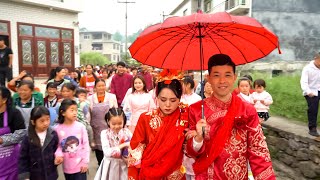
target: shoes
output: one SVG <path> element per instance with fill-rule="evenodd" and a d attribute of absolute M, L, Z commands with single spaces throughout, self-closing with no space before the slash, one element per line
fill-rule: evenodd
<path fill-rule="evenodd" d="M 318 130 L 309 130 L 309 134 L 312 136 L 319 137 L 320 135 L 317 131 Z"/>

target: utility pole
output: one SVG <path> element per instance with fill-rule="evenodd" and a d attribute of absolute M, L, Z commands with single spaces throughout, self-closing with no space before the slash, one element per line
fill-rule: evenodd
<path fill-rule="evenodd" d="M 164 23 L 165 17 L 169 16 L 169 15 L 164 13 L 164 10 L 161 15 L 163 19 L 162 23 L 163 21 Z"/>
<path fill-rule="evenodd" d="M 126 61 L 128 57 L 127 57 L 128 55 L 127 50 L 128 52 L 127 41 L 127 7 L 128 3 L 136 3 L 134 2 L 130 2 L 126 0 L 127 1 L 118 1 L 118 3 L 124 3 L 125 5 L 126 10 L 125 13 L 125 55 Z"/>

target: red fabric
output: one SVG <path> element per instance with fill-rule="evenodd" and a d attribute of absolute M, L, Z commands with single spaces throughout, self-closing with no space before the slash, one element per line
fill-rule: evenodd
<path fill-rule="evenodd" d="M 132 87 L 132 82 L 133 78 L 132 75 L 128 74 L 129 73 L 125 73 L 121 75 L 118 74 L 114 75 L 111 81 L 110 93 L 115 94 L 117 99 L 118 105 L 120 107 L 126 93 L 129 88 Z"/>
<path fill-rule="evenodd" d="M 141 179 L 159 180 L 170 175 L 174 171 L 181 168 L 180 167 L 182 164 L 183 152 L 182 147 L 184 140 L 184 130 L 189 126 L 186 122 L 184 126 L 178 125 L 177 127 L 177 123 L 180 124 L 179 118 L 183 116 L 179 114 L 181 113 L 179 107 L 175 112 L 168 116 L 162 118 L 162 126 L 158 129 L 153 129 L 149 126 L 150 122 L 151 116 L 144 113 L 141 115 L 130 143 L 131 148 L 134 149 L 141 143 L 147 145 L 143 153 L 140 172 L 138 168 L 129 167 L 129 177 L 136 177 L 138 180 L 137 175 Z M 187 111 L 183 114 L 188 114 L 187 109 L 184 109 Z M 187 116 L 183 119 L 187 120 Z"/>
<path fill-rule="evenodd" d="M 196 13 L 188 16 L 178 17 L 172 17 L 167 19 L 161 24 L 157 24 L 146 28 L 129 48 L 132 57 L 144 64 L 150 65 L 155 67 L 172 69 L 193 70 L 207 69 L 208 59 L 215 54 L 226 54 L 233 60 L 236 65 L 245 64 L 262 58 L 272 52 L 275 48 L 279 47 L 278 37 L 267 29 L 262 26 L 263 25 L 253 18 L 245 16 L 233 16 L 225 12 L 221 12 L 213 14 L 206 14 Z M 203 57 L 203 67 L 201 67 L 200 50 L 200 43 L 199 38 L 200 32 L 199 27 L 201 30 Z"/>
<path fill-rule="evenodd" d="M 210 136 L 212 140 L 207 144 L 207 148 L 210 149 L 208 152 L 207 156 L 202 156 L 195 162 L 193 166 L 194 170 L 195 173 L 198 174 L 208 169 L 208 168 L 220 154 L 223 149 L 225 144 L 228 139 L 230 139 L 231 133 L 234 123 L 234 118 L 237 113 L 242 110 L 242 100 L 236 96 L 232 96 L 232 101 L 230 106 L 226 115 L 223 119 L 223 124 L 214 132 L 213 133 L 213 128 L 211 129 Z"/>
<path fill-rule="evenodd" d="M 221 131 L 228 128 L 224 126 L 228 120 L 221 114 L 221 110 L 215 106 L 213 110 L 205 100 L 204 108 L 205 116 L 210 127 L 210 139 L 205 138 L 203 145 L 198 152 L 194 151 L 193 146 L 193 138 L 189 139 L 187 143 L 187 154 L 196 159 L 195 168 L 196 180 L 202 180 L 213 179 L 217 180 L 232 179 L 247 179 L 247 162 L 249 162 L 255 179 L 271 180 L 275 179 L 270 156 L 259 121 L 257 114 L 253 106 L 245 102 L 242 102 L 240 98 L 234 95 L 226 116 L 226 117 L 230 115 L 230 107 L 234 108 L 231 113 L 233 114 L 233 126 L 229 129 L 229 133 Z M 189 127 L 191 130 L 195 130 L 197 121 L 201 119 L 201 101 L 190 106 L 189 111 Z M 229 136 L 229 138 L 223 138 L 220 133 Z M 226 142 L 221 149 L 222 141 Z M 217 140 L 220 136 L 223 140 Z M 210 117 L 218 117 L 216 118 L 210 119 Z M 209 171 L 212 173 L 210 177 Z"/>

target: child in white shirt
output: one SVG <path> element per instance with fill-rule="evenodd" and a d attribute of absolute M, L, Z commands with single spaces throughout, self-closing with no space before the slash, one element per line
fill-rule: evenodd
<path fill-rule="evenodd" d="M 251 98 L 255 108 L 256 109 L 261 122 L 263 121 L 261 120 L 267 121 L 269 117 L 269 112 L 268 114 L 269 108 L 269 107 L 273 102 L 272 97 L 266 90 L 265 92 L 266 85 L 265 81 L 262 79 L 258 79 L 254 81 L 254 84 L 255 92 L 252 93 Z"/>

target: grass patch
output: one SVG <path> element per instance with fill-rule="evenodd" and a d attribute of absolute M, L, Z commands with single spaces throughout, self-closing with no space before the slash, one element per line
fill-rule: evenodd
<path fill-rule="evenodd" d="M 272 95 L 273 99 L 273 103 L 270 107 L 270 114 L 275 115 L 282 116 L 292 120 L 303 122 L 308 122 L 307 115 L 307 104 L 305 99 L 302 94 L 302 91 L 300 85 L 300 75 L 283 75 L 275 77 L 270 77 L 270 75 L 259 73 L 253 73 L 252 75 L 254 80 L 260 78 L 265 80 L 267 85 L 266 90 Z"/>

